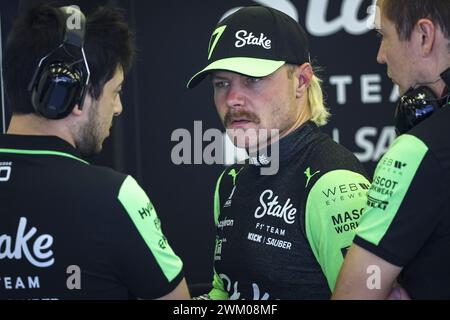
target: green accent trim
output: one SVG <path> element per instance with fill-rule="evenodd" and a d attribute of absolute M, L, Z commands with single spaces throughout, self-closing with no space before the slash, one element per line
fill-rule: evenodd
<path fill-rule="evenodd" d="M 365 177 L 358 173 L 347 170 L 334 170 L 322 175 L 313 186 L 308 194 L 305 211 L 305 225 L 307 238 L 315 257 L 320 265 L 329 285 L 330 290 L 333 290 L 342 264 L 344 260 L 343 251 L 351 245 L 358 226 L 358 222 L 365 209 L 367 190 L 371 183 Z"/>
<path fill-rule="evenodd" d="M 213 283 L 213 288 L 208 294 L 211 299 L 216 300 L 228 300 L 228 293 L 225 291 L 223 282 L 221 278 L 217 274 L 215 270 L 214 271 Z M 218 179 L 216 184 L 214 198 L 214 218 L 215 226 L 218 227 L 218 221 L 220 214 L 220 185 L 222 178 L 227 170 L 226 168 L 221 174 Z M 215 253 L 216 255 L 218 244 L 219 246 L 219 241 L 216 237 L 215 246 Z"/>
<path fill-rule="evenodd" d="M 74 159 L 86 164 L 90 164 L 88 162 L 72 155 L 67 153 L 55 151 L 45 150 L 33 150 L 13 149 L 4 149 L 0 148 L 0 153 L 22 154 L 37 155 L 49 155 L 60 156 L 69 158 Z"/>
<path fill-rule="evenodd" d="M 235 57 L 231 58 L 227 58 L 215 61 L 193 76 L 189 81 L 186 88 L 191 88 L 191 84 L 195 78 L 204 76 L 208 73 L 215 70 L 225 70 L 238 73 L 249 76 L 254 77 L 263 77 L 267 76 L 271 74 L 277 70 L 287 62 L 283 61 L 278 61 L 245 57 Z"/>
<path fill-rule="evenodd" d="M 211 36 L 210 41 L 208 48 L 208 60 L 210 60 L 212 54 L 218 42 L 221 37 L 227 26 L 225 25 L 216 29 Z M 213 42 L 213 37 L 215 36 L 216 34 L 216 36 Z"/>
<path fill-rule="evenodd" d="M 214 269 L 213 285 L 213 289 L 208 293 L 209 297 L 213 300 L 228 300 L 229 296 L 226 290 L 225 290 L 223 281 L 216 272 Z"/>
<path fill-rule="evenodd" d="M 227 169 L 225 169 L 219 177 L 217 181 L 214 196 L 214 220 L 216 228 L 218 224 L 218 219 L 220 215 L 220 200 L 219 189 L 222 178 Z"/>
<path fill-rule="evenodd" d="M 151 202 L 144 191 L 132 177 L 128 176 L 124 181 L 120 189 L 118 197 L 129 216 L 155 258 L 163 273 L 170 282 L 177 277 L 181 270 L 183 265 L 182 261 L 173 251 L 162 232 L 159 219 L 155 210 Z"/>
<path fill-rule="evenodd" d="M 420 139 L 411 135 L 405 134 L 396 139 L 388 151 L 379 162 L 376 169 L 373 182 L 368 195 L 368 208 L 362 220 L 357 232 L 358 236 L 373 244 L 378 246 L 380 242 L 388 230 L 398 211 L 407 193 L 413 179 L 423 159 L 428 151 L 428 147 Z M 395 162 L 402 168 L 396 168 L 393 162 Z M 389 188 L 385 185 L 389 182 Z"/>

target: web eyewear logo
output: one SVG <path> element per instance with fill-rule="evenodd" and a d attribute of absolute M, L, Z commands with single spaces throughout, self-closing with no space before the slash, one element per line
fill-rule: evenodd
<path fill-rule="evenodd" d="M 395 161 L 395 165 L 394 163 L 395 168 L 400 169 L 401 169 L 407 166 L 407 164 L 399 161 Z"/>
<path fill-rule="evenodd" d="M 208 49 L 208 59 L 209 61 L 215 48 L 220 39 L 224 32 L 227 26 L 225 25 L 226 26 L 222 26 L 216 29 L 211 36 L 211 37 Z"/>
<path fill-rule="evenodd" d="M 407 163 L 403 162 L 390 158 L 383 158 L 382 161 L 382 165 L 383 165 L 387 167 L 394 167 L 394 168 L 399 170 L 404 169 L 407 165 Z"/>

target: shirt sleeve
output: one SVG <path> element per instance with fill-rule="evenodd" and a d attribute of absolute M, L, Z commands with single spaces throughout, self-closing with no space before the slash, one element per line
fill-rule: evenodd
<path fill-rule="evenodd" d="M 117 243 L 115 254 L 120 266 L 121 276 L 132 294 L 140 298 L 158 298 L 172 291 L 180 282 L 183 278 L 183 264 L 180 258 L 174 253 L 162 231 L 160 220 L 152 203 L 144 191 L 132 177 L 128 176 L 123 182 L 118 195 L 118 199 L 126 213 L 123 225 L 118 227 L 115 235 Z"/>
<path fill-rule="evenodd" d="M 375 172 L 373 183 L 368 194 L 367 211 L 363 217 L 355 238 L 355 243 L 389 262 L 398 266 L 405 266 L 417 253 L 421 249 L 436 227 L 441 216 L 443 206 L 446 198 L 443 171 L 439 163 L 429 151 L 427 146 L 417 137 L 406 134 L 399 137 L 380 161 Z"/>
<path fill-rule="evenodd" d="M 363 213 L 367 197 L 367 191 L 370 185 L 369 181 L 361 174 L 347 170 L 333 170 L 322 175 L 313 186 L 308 195 L 305 210 L 305 225 L 307 237 L 313 252 L 327 280 L 330 290 L 333 291 L 335 283 L 346 253 L 353 240 L 359 220 Z"/>

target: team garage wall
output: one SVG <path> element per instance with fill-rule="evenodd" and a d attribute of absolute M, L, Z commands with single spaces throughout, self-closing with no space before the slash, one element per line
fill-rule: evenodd
<path fill-rule="evenodd" d="M 191 146 L 202 150 L 210 144 L 203 136 L 204 130 L 221 127 L 213 102 L 211 86 L 207 80 L 194 90 L 184 88 L 189 77 L 205 64 L 210 33 L 215 25 L 224 14 L 239 7 L 259 3 L 273 6 L 297 18 L 310 35 L 311 55 L 323 78 L 327 103 L 333 116 L 330 123 L 322 129 L 356 154 L 371 175 L 377 161 L 395 137 L 392 118 L 397 92 L 385 73 L 387 67 L 375 63 L 379 41 L 368 27 L 371 0 L 275 0 L 243 1 L 217 0 L 211 1 L 193 0 L 189 1 L 173 0 L 155 1 L 120 0 L 116 1 L 73 1 L 88 13 L 95 5 L 108 3 L 123 6 L 131 25 L 135 27 L 139 51 L 135 67 L 127 77 L 123 98 L 124 112 L 116 122 L 112 136 L 107 142 L 102 155 L 91 160 L 95 163 L 107 165 L 135 176 L 150 196 L 162 220 L 163 228 L 173 248 L 184 260 L 189 283 L 209 282 L 211 278 L 214 246 L 213 207 L 213 192 L 216 179 L 223 169 L 223 165 L 207 165 L 200 158 L 195 161 L 193 151 L 190 164 L 174 165 L 170 154 L 179 141 L 171 141 L 172 133 L 178 129 L 184 129 L 191 133 Z M 18 9 L 9 1 L 1 0 L 0 7 L 4 45 L 5 36 Z M 43 0 L 21 1 L 19 11 Z M 202 130 L 194 130 L 194 121 L 201 121 Z"/>

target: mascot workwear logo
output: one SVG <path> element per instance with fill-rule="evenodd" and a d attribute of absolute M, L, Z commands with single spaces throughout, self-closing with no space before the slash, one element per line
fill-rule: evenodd
<path fill-rule="evenodd" d="M 227 26 L 221 26 L 215 30 L 211 36 L 211 37 L 208 50 L 208 59 L 209 61 L 211 57 L 213 52 L 219 41 Z"/>
<path fill-rule="evenodd" d="M 50 249 L 53 244 L 53 238 L 51 235 L 45 234 L 39 236 L 33 241 L 30 239 L 37 233 L 37 229 L 34 227 L 30 228 L 26 233 L 27 221 L 26 217 L 21 217 L 18 227 L 15 242 L 12 236 L 5 234 L 0 234 L 0 260 L 6 259 L 12 259 L 21 260 L 23 256 L 34 266 L 43 268 L 45 267 L 49 267 L 54 264 L 53 251 Z"/>
<path fill-rule="evenodd" d="M 237 40 L 235 43 L 235 47 L 240 48 L 245 46 L 246 45 L 253 45 L 260 46 L 267 50 L 271 49 L 271 43 L 272 41 L 265 36 L 262 32 L 259 37 L 254 36 L 252 32 L 249 33 L 248 31 L 244 30 L 240 30 L 236 32 L 235 36 Z"/>
<path fill-rule="evenodd" d="M 255 218 L 259 219 L 264 217 L 266 215 L 273 216 L 278 218 L 282 218 L 287 224 L 293 224 L 295 221 L 295 216 L 297 212 L 297 208 L 294 208 L 290 198 L 288 198 L 283 206 L 278 202 L 278 196 L 274 196 L 274 192 L 268 189 L 261 193 L 259 200 L 261 205 L 257 207 L 254 214 Z"/>

